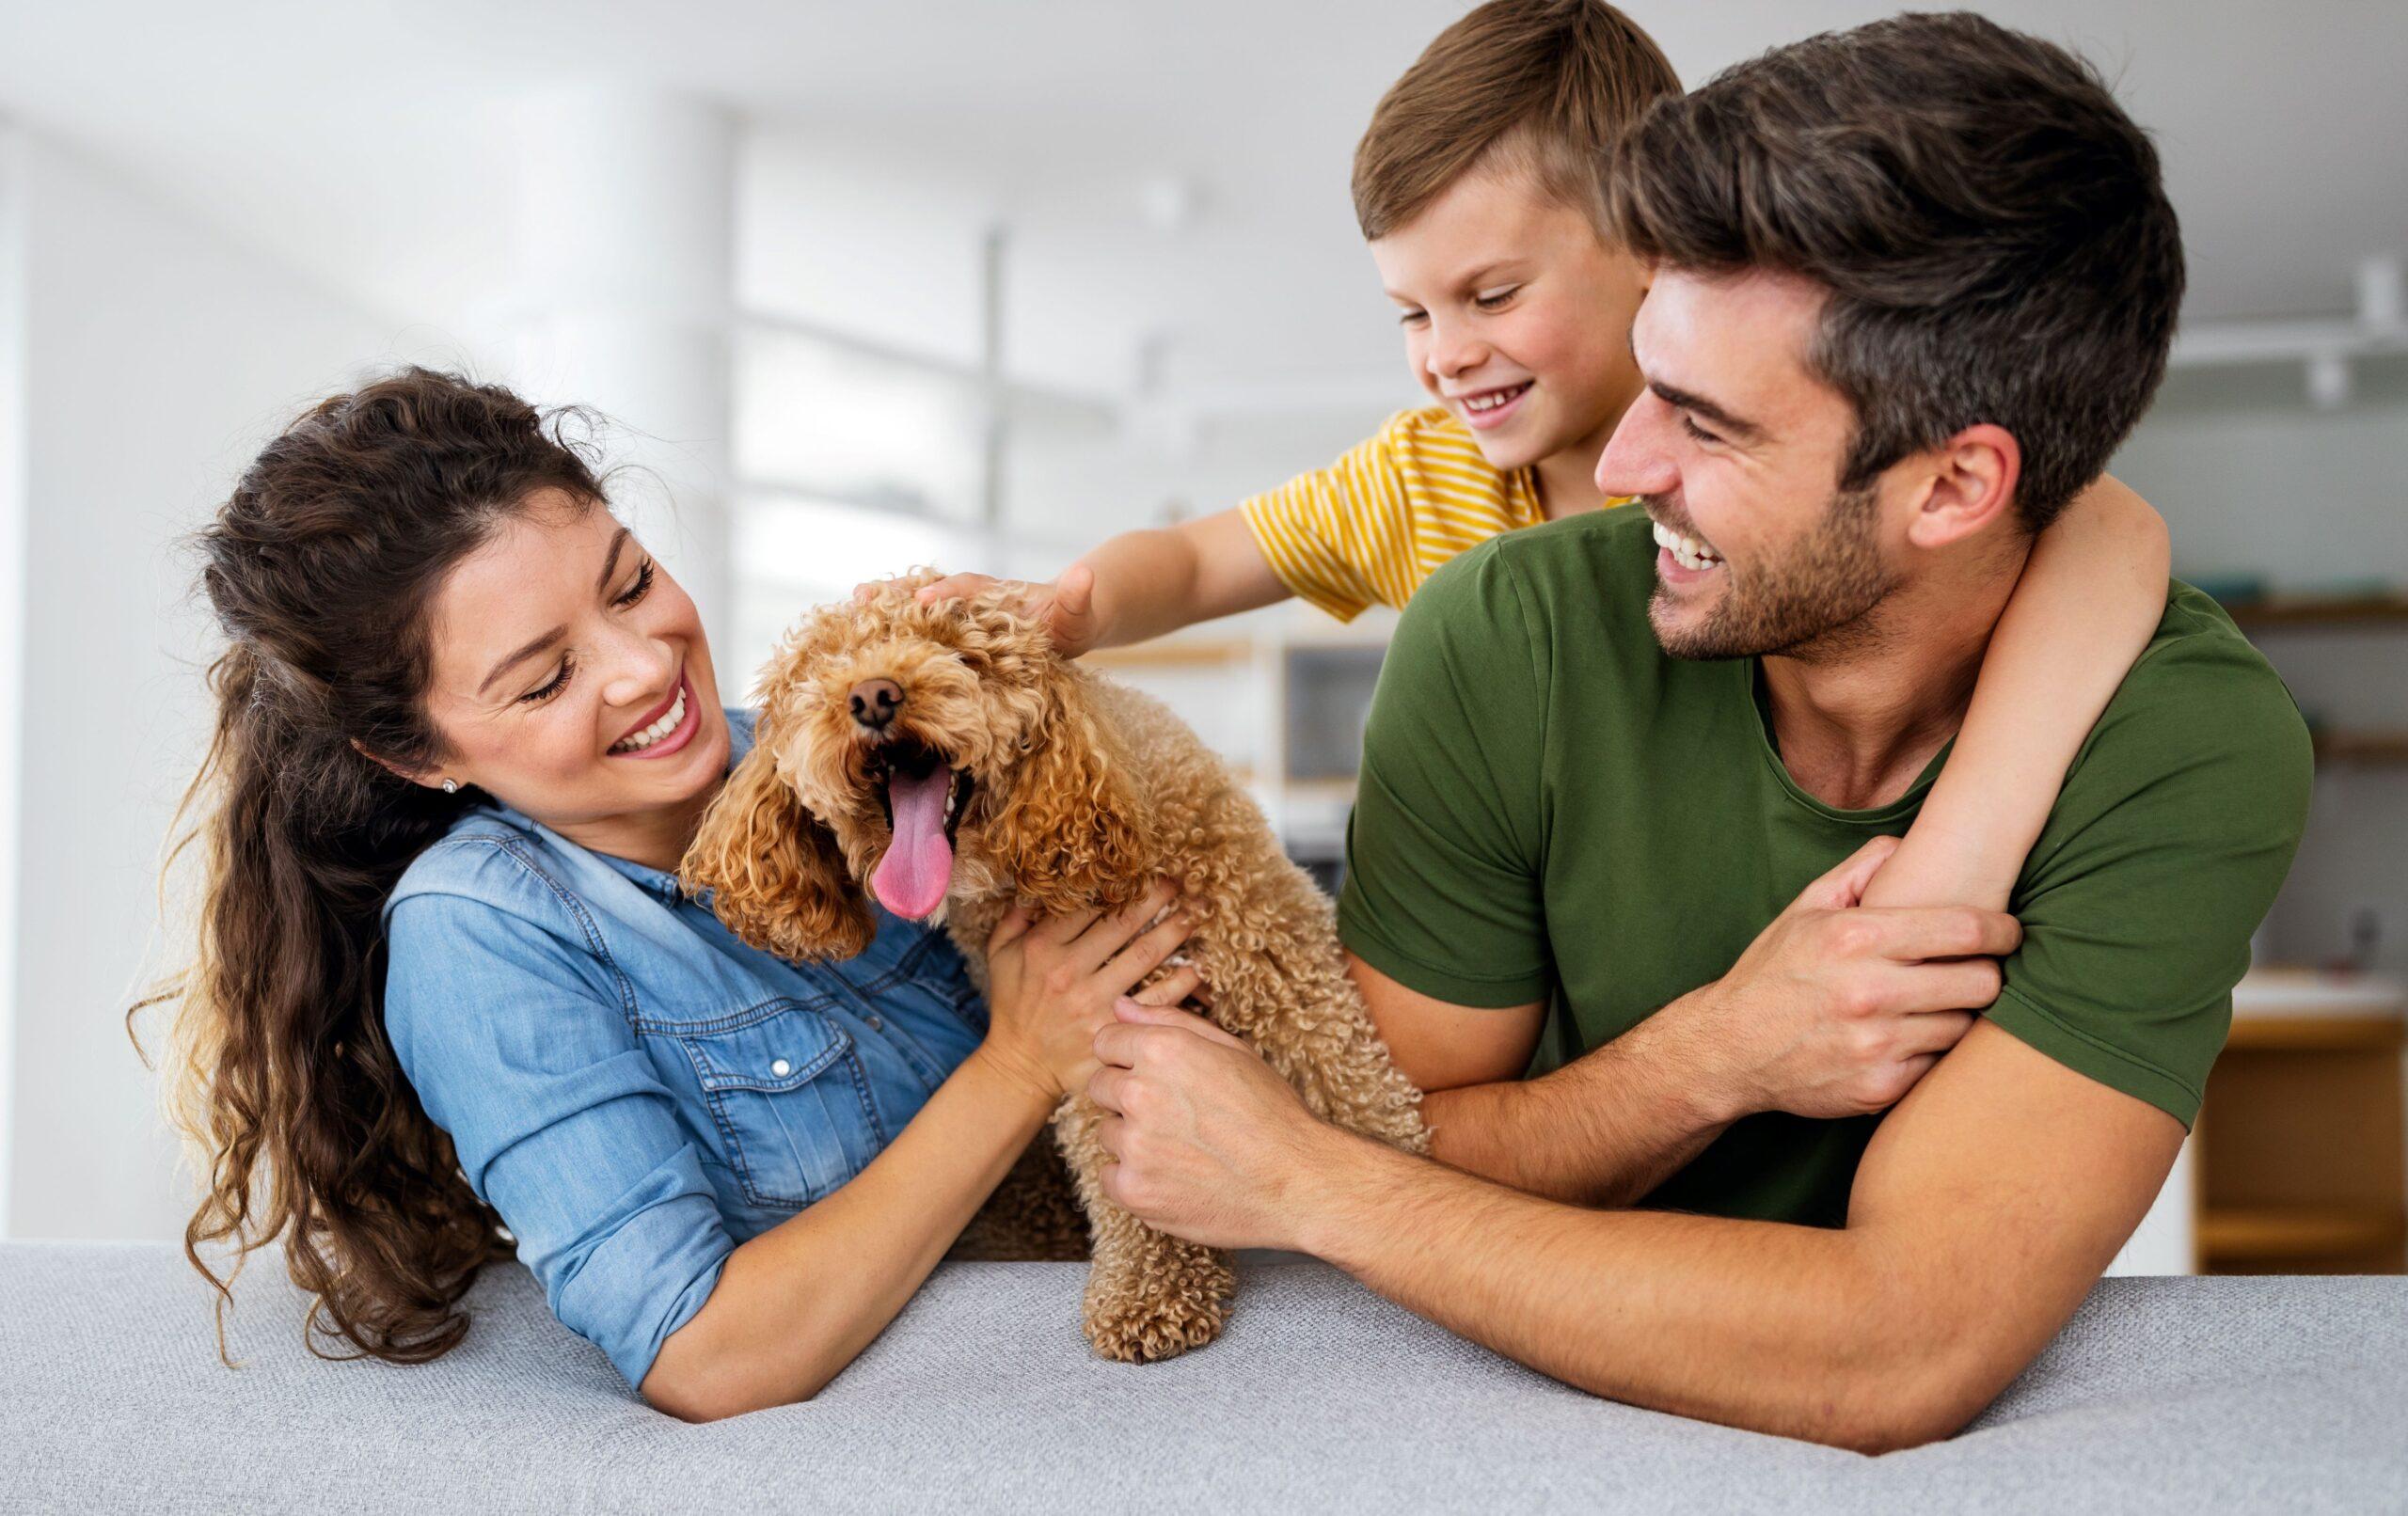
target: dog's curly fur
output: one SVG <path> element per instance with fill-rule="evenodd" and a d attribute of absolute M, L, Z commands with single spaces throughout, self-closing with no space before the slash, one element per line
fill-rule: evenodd
<path fill-rule="evenodd" d="M 911 592 L 937 576 L 926 570 L 882 586 L 871 598 L 820 608 L 791 632 L 768 666 L 754 747 L 708 812 L 680 873 L 689 891 L 711 890 L 713 909 L 744 940 L 792 959 L 839 959 L 862 951 L 874 930 L 863 890 L 891 841 L 878 753 L 889 742 L 915 743 L 974 782 L 961 813 L 943 921 L 984 985 L 983 942 L 1015 897 L 1048 912 L 1126 903 L 1164 876 L 1181 886 L 1194 928 L 1186 952 L 1210 987 L 1212 1019 L 1259 1050 L 1319 1116 L 1416 1152 L 1428 1150 L 1417 1091 L 1394 1066 L 1344 969 L 1329 901 L 1282 852 L 1259 810 L 1224 765 L 1164 706 L 1055 655 L 1041 630 L 1007 610 L 1005 591 L 924 606 Z M 1096 1107 L 1075 1095 L 1054 1115 L 1054 1132 L 1093 1238 L 1084 1328 L 1100 1354 L 1131 1362 L 1169 1357 L 1218 1335 L 1233 1284 L 1229 1256 L 1154 1232 L 1101 1195 Z M 1054 1165 L 1034 1147 L 963 1241 L 956 1255 L 1079 1255 L 1084 1240 Z M 893 723 L 874 732 L 853 719 L 849 692 L 868 679 L 889 679 L 904 692 Z"/>

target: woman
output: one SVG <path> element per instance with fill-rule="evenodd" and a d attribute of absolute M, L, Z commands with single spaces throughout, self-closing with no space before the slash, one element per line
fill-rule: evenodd
<path fill-rule="evenodd" d="M 212 1161 L 186 1252 L 222 1291 L 198 1247 L 230 1240 L 241 1255 L 282 1237 L 293 1279 L 319 1299 L 311 1326 L 389 1361 L 431 1360 L 465 1335 L 459 1302 L 483 1262 L 515 1253 L 541 1279 L 553 1310 L 663 1411 L 698 1420 L 809 1398 L 891 1321 L 1091 1062 L 1092 1032 L 1184 936 L 1165 890 L 1114 916 L 1005 922 L 990 944 L 990 994 L 984 1005 L 943 936 L 890 918 L 866 954 L 835 966 L 796 966 L 742 945 L 672 878 L 698 819 L 752 738 L 747 712 L 724 711 L 695 606 L 610 513 L 588 448 L 507 391 L 415 369 L 318 405 L 263 450 L 202 538 L 206 590 L 230 645 L 212 670 L 218 724 L 199 779 L 208 874 L 197 964 L 176 988 L 184 1124 Z M 1184 970 L 1147 992 L 1165 1003 L 1197 987 Z"/>

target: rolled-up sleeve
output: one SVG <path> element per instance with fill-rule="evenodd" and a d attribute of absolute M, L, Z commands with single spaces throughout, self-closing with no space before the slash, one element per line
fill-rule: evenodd
<path fill-rule="evenodd" d="M 473 897 L 428 892 L 405 897 L 390 910 L 385 1021 L 399 1061 L 430 1116 L 452 1136 L 468 1185 L 502 1217 L 559 1319 L 601 1349 L 631 1386 L 640 1386 L 666 1338 L 702 1309 L 733 1246 L 696 1145 L 592 953 L 534 921 Z"/>

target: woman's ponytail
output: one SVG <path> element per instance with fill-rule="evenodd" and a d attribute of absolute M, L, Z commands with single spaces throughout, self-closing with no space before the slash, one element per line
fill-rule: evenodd
<path fill-rule="evenodd" d="M 202 1165 L 202 1198 L 185 1231 L 186 1255 L 218 1291 L 220 1332 L 231 1280 L 250 1253 L 280 1239 L 291 1278 L 313 1296 L 309 1346 L 406 1363 L 432 1359 L 457 1344 L 468 1326 L 457 1304 L 484 1263 L 512 1252 L 497 1220 L 462 1177 L 451 1142 L 420 1106 L 384 1034 L 382 908 L 404 868 L 473 801 L 399 777 L 444 756 L 425 712 L 427 608 L 445 574 L 543 487 L 598 501 L 602 492 L 584 450 L 515 395 L 413 369 L 316 406 L 267 448 L 200 537 L 204 588 L 230 643 L 208 671 L 216 718 L 206 757 L 179 808 L 168 870 L 197 845 L 203 875 L 194 955 L 185 971 L 135 1007 L 173 1005 L 171 1108 Z"/>

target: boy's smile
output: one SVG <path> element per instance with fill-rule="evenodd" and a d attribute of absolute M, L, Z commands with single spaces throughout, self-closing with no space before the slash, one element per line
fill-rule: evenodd
<path fill-rule="evenodd" d="M 1452 398 L 1461 402 L 1458 413 L 1474 430 L 1492 430 L 1503 425 L 1507 419 L 1518 412 L 1519 403 L 1530 390 L 1533 382 L 1526 381 L 1472 391 Z"/>
<path fill-rule="evenodd" d="M 1386 289 L 1399 307 L 1415 379 L 1470 430 L 1486 461 L 1501 470 L 1537 466 L 1543 497 L 1551 515 L 1596 504 L 1588 478 L 1608 437 L 1640 385 L 1621 338 L 1644 289 L 1637 265 L 1603 242 L 1587 215 L 1542 192 L 1529 175 L 1509 167 L 1483 167 L 1467 174 L 1404 226 L 1370 245 Z"/>

